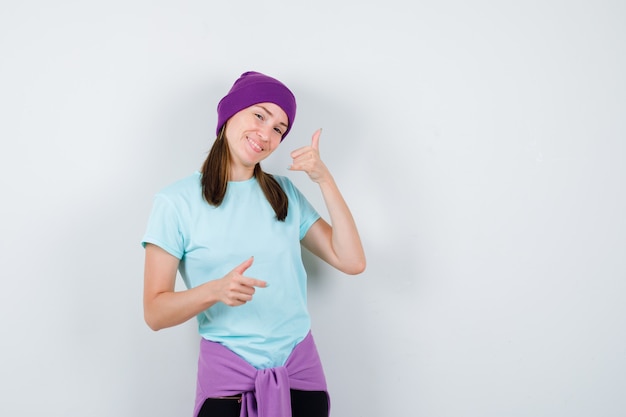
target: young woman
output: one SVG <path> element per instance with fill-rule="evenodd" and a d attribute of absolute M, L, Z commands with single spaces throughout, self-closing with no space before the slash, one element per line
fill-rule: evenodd
<path fill-rule="evenodd" d="M 301 245 L 345 274 L 360 274 L 365 268 L 365 256 L 354 220 L 330 172 L 320 158 L 319 148 L 320 130 L 314 133 L 310 145 L 293 151 L 290 170 L 303 171 L 320 187 L 330 218 L 330 224 L 323 219 L 288 178 L 264 172 L 259 164 L 283 142 L 293 125 L 296 113 L 296 100 L 291 91 L 279 80 L 257 72 L 245 72 L 218 104 L 217 137 L 201 170 L 164 188 L 155 197 L 143 243 L 145 250 L 144 309 L 146 323 L 154 330 L 175 326 L 196 316 L 201 340 L 194 416 L 328 417 L 329 401 L 324 374 L 311 333 L 306 298 L 306 275 L 301 256 Z M 175 292 L 176 271 L 181 275 L 188 289 Z"/>

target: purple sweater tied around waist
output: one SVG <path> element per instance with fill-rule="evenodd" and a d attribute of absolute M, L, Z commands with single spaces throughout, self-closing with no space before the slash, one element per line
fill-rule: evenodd
<path fill-rule="evenodd" d="M 310 332 L 294 349 L 284 366 L 265 369 L 257 369 L 229 349 L 218 343 L 202 339 L 200 347 L 196 399 L 194 416 L 197 416 L 206 398 L 224 397 L 242 394 L 242 404 L 240 417 L 291 417 L 291 406 L 290 389 L 310 391 L 328 391 L 320 359 L 312 336 Z"/>

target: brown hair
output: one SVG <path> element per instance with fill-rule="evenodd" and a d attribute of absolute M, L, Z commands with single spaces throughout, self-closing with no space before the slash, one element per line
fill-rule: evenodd
<path fill-rule="evenodd" d="M 210 204 L 217 207 L 222 203 L 226 193 L 229 178 L 230 162 L 230 154 L 225 134 L 225 128 L 222 127 L 203 165 L 201 182 L 204 199 Z M 267 173 L 262 170 L 260 164 L 256 163 L 253 174 L 268 201 L 274 210 L 277 220 L 284 221 L 288 213 L 288 199 L 283 189 L 272 175 Z"/>

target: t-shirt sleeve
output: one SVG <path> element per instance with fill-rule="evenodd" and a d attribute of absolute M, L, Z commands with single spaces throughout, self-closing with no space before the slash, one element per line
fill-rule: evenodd
<path fill-rule="evenodd" d="M 184 253 L 184 246 L 183 235 L 181 229 L 180 217 L 173 203 L 165 196 L 157 195 L 154 199 L 152 209 L 149 218 L 147 228 L 142 241 L 142 246 L 145 247 L 147 243 L 155 244 L 179 259 L 181 259 Z"/>
<path fill-rule="evenodd" d="M 308 231 L 311 226 L 321 217 L 315 209 L 302 193 L 297 189 L 295 185 L 289 181 L 289 183 L 293 197 L 297 204 L 299 212 L 300 224 L 300 230 L 299 235 L 301 241 Z"/>

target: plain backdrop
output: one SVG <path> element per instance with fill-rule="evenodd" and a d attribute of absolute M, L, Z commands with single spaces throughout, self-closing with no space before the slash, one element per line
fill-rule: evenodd
<path fill-rule="evenodd" d="M 320 192 L 303 173 L 287 171 L 290 151 L 309 143 L 313 131 L 322 126 L 321 150 L 357 220 L 368 257 L 368 269 L 359 276 L 343 275 L 305 253 L 313 327 L 331 391 L 333 417 L 421 416 L 426 417 L 614 417 L 626 415 L 626 88 L 626 4 L 619 1 L 314 1 L 84 1 L 0 0 L 0 240 L 0 416 L 192 416 L 198 341 L 195 321 L 154 333 L 144 324 L 142 309 L 143 252 L 140 243 L 155 192 L 199 168 L 215 136 L 216 104 L 242 72 L 256 69 L 281 79 L 296 93 L 299 106 L 295 125 L 288 138 L 263 166 L 270 172 L 289 176 L 325 216 Z"/>

